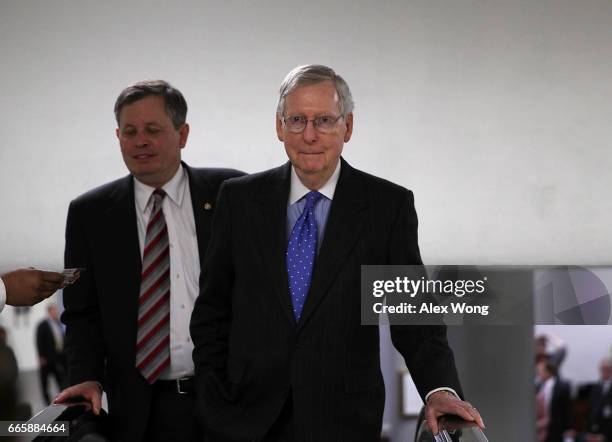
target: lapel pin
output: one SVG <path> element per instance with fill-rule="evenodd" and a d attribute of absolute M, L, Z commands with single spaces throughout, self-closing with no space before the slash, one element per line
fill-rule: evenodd
<path fill-rule="evenodd" d="M 208 210 L 212 209 L 212 205 L 208 202 L 207 201 L 204 205 L 204 209 L 207 210 Z"/>

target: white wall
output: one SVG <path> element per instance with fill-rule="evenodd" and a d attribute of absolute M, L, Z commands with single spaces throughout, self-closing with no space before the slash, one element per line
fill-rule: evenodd
<path fill-rule="evenodd" d="M 193 164 L 228 165 L 254 172 L 284 162 L 284 151 L 275 136 L 273 122 L 277 87 L 287 71 L 299 63 L 319 62 L 334 66 L 351 84 L 357 105 L 354 139 L 346 146 L 345 157 L 355 165 L 414 189 L 421 222 L 421 248 L 428 263 L 609 263 L 612 259 L 611 200 L 612 138 L 608 135 L 612 103 L 612 4 L 608 1 L 402 1 L 380 2 L 353 1 L 313 2 L 268 1 L 261 5 L 239 1 L 214 2 L 68 1 L 4 1 L 0 4 L 1 114 L 0 187 L 2 194 L 2 267 L 33 262 L 61 265 L 66 204 L 77 194 L 125 173 L 114 136 L 113 102 L 122 87 L 138 79 L 163 77 L 173 83 L 187 95 L 192 134 L 184 157 Z"/>
<path fill-rule="evenodd" d="M 84 191 L 125 173 L 114 135 L 113 102 L 124 85 L 145 78 L 166 78 L 185 93 L 190 109 L 188 117 L 192 130 L 184 158 L 193 165 L 229 166 L 253 172 L 285 162 L 284 151 L 275 136 L 273 121 L 277 88 L 284 75 L 295 65 L 314 62 L 331 65 L 350 82 L 356 102 L 354 139 L 345 147 L 345 158 L 355 166 L 414 189 L 420 220 L 420 243 L 424 260 L 430 264 L 604 264 L 612 262 L 612 197 L 612 138 L 609 134 L 612 101 L 612 2 L 605 0 L 480 0 L 378 1 L 353 0 L 297 2 L 274 0 L 259 3 L 244 1 L 72 1 L 0 0 L 0 202 L 0 270 L 27 264 L 61 269 L 65 215 L 69 201 Z M 22 366 L 34 366 L 27 337 L 17 344 Z M 0 320 L 10 327 L 11 315 L 5 312 Z"/>

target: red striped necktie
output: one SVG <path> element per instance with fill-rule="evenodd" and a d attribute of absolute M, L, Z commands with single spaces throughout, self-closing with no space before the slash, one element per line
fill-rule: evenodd
<path fill-rule="evenodd" d="M 152 193 L 153 207 L 146 231 L 142 264 L 141 286 L 139 298 L 138 329 L 136 349 L 136 366 L 150 385 L 159 378 L 170 365 L 170 262 L 168 232 L 162 208 L 162 202 L 165 195 L 164 190 L 157 189 Z"/>

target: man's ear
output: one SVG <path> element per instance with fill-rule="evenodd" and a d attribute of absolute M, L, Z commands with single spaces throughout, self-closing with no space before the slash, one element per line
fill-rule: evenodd
<path fill-rule="evenodd" d="M 188 123 L 184 123 L 179 129 L 179 145 L 181 149 L 184 148 L 187 142 L 188 137 L 190 128 Z"/>
<path fill-rule="evenodd" d="M 344 141 L 345 143 L 349 141 L 351 139 L 353 127 L 353 114 L 352 112 L 348 114 L 347 114 L 345 118 L 346 130 L 344 137 Z"/>
<path fill-rule="evenodd" d="M 283 123 L 281 119 L 281 116 L 277 113 L 276 115 L 275 113 L 276 121 L 276 130 L 279 141 L 284 142 L 284 134 L 282 126 Z"/>

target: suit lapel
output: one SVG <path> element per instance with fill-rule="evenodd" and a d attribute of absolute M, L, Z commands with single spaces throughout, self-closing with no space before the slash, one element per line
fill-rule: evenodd
<path fill-rule="evenodd" d="M 204 257 L 210 237 L 212 215 L 215 201 L 217 196 L 210 185 L 202 174 L 195 173 L 191 168 L 182 162 L 189 179 L 189 184 L 197 238 L 200 263 L 204 263 Z"/>
<path fill-rule="evenodd" d="M 111 195 L 110 204 L 107 214 L 108 239 L 112 239 L 111 256 L 104 261 L 113 264 L 107 271 L 112 279 L 123 289 L 113 292 L 117 294 L 116 305 L 122 306 L 118 313 L 129 332 L 135 341 L 138 312 L 138 301 L 142 269 L 142 262 L 138 234 L 134 192 L 133 177 L 129 175 L 120 181 Z M 210 186 L 201 175 L 196 173 L 184 164 L 189 180 L 190 190 L 195 222 L 200 262 L 203 262 L 209 236 L 206 232 L 210 230 L 210 225 L 213 205 L 215 198 Z M 209 209 L 204 208 L 207 201 L 211 205 Z"/>
<path fill-rule="evenodd" d="M 290 181 L 290 162 L 271 171 L 266 181 L 262 185 L 256 197 L 256 202 L 259 207 L 259 216 L 257 216 L 257 227 L 261 234 L 256 236 L 262 241 L 260 245 L 264 259 L 264 264 L 268 273 L 268 278 L 271 282 L 275 293 L 289 321 L 295 325 L 295 319 L 289 293 L 286 265 L 286 258 L 287 238 L 286 231 L 287 209 Z"/>
<path fill-rule="evenodd" d="M 325 235 L 319 254 L 316 259 L 311 284 L 299 325 L 300 329 L 306 323 L 326 294 L 331 284 L 338 275 L 344 262 L 356 243 L 363 227 L 364 218 L 361 214 L 367 207 L 366 193 L 362 183 L 353 168 L 341 158 L 342 165 L 340 175 L 328 217 Z"/>
<path fill-rule="evenodd" d="M 117 319 L 122 318 L 130 333 L 134 334 L 135 343 L 136 321 L 138 313 L 138 299 L 140 288 L 141 263 L 133 185 L 133 177 L 129 175 L 119 182 L 119 184 L 111 196 L 111 204 L 107 213 L 108 238 L 112 239 L 111 256 L 103 260 L 111 264 L 110 268 L 106 269 L 107 277 L 112 279 L 121 288 L 113 292 L 117 295 L 116 304 L 123 307 L 117 311 Z"/>

